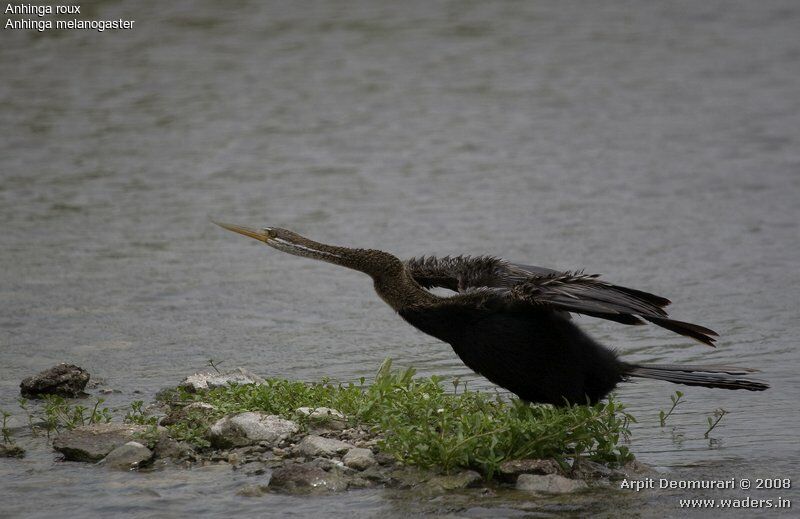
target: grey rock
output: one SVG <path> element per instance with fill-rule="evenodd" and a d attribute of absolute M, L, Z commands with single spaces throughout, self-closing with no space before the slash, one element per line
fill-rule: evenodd
<path fill-rule="evenodd" d="M 62 453 L 67 460 L 93 462 L 99 461 L 116 448 L 130 441 L 135 440 L 137 435 L 149 430 L 146 426 L 114 423 L 97 423 L 85 426 L 81 426 L 61 434 L 53 441 L 53 448 Z"/>
<path fill-rule="evenodd" d="M 138 467 L 147 463 L 153 457 L 153 452 L 142 444 L 135 441 L 130 441 L 112 450 L 100 463 L 110 468 L 127 470 Z"/>
<path fill-rule="evenodd" d="M 194 402 L 186 406 L 177 408 L 171 408 L 169 412 L 161 419 L 160 424 L 164 426 L 171 425 L 181 422 L 190 422 L 197 425 L 208 423 L 212 418 L 213 414 L 218 408 L 205 402 Z"/>
<path fill-rule="evenodd" d="M 519 459 L 515 460 L 509 460 L 501 463 L 498 469 L 498 474 L 499 478 L 511 482 L 515 481 L 520 474 L 538 474 L 542 475 L 549 474 L 561 474 L 561 469 L 558 463 L 551 459 Z"/>
<path fill-rule="evenodd" d="M 322 457 L 317 457 L 310 461 L 309 463 L 322 469 L 328 471 L 334 468 L 343 466 L 342 461 L 335 461 L 331 459 Z"/>
<path fill-rule="evenodd" d="M 375 483 L 369 479 L 364 478 L 357 476 L 353 476 L 348 479 L 348 489 L 356 489 L 367 488 L 371 487 L 375 485 Z"/>
<path fill-rule="evenodd" d="M 259 444 L 256 445 L 248 446 L 235 449 L 234 451 L 243 456 L 249 455 L 260 454 L 266 452 L 269 447 Z"/>
<path fill-rule="evenodd" d="M 610 479 L 620 471 L 615 471 L 602 464 L 589 460 L 585 460 L 581 459 L 573 468 L 571 476 L 578 479 L 593 480 L 604 478 Z"/>
<path fill-rule="evenodd" d="M 375 456 L 377 463 L 381 465 L 386 466 L 394 465 L 397 460 L 396 460 L 394 456 L 387 454 L 383 452 L 378 452 Z"/>
<path fill-rule="evenodd" d="M 194 392 L 227 386 L 233 383 L 240 385 L 249 384 L 261 384 L 265 382 L 263 378 L 243 368 L 236 368 L 236 369 L 220 373 L 212 373 L 208 372 L 198 373 L 189 376 L 180 383 L 179 386 L 189 391 Z"/>
<path fill-rule="evenodd" d="M 364 479 L 374 482 L 385 484 L 389 482 L 390 478 L 388 475 L 389 469 L 382 467 L 378 465 L 374 465 L 365 469 L 358 474 L 358 477 Z"/>
<path fill-rule="evenodd" d="M 348 479 L 337 469 L 326 471 L 313 464 L 307 463 L 305 464 L 291 464 L 277 468 L 273 471 L 269 486 L 288 492 L 335 492 L 345 490 L 348 486 Z"/>
<path fill-rule="evenodd" d="M 475 485 L 481 482 L 482 478 L 480 474 L 471 470 L 467 470 L 456 474 L 450 475 L 441 475 L 432 477 L 427 483 L 430 488 L 437 491 L 446 491 L 467 488 Z"/>
<path fill-rule="evenodd" d="M 283 448 L 278 447 L 274 447 L 272 451 L 272 454 L 278 458 L 282 458 L 287 456 L 290 454 L 288 450 Z"/>
<path fill-rule="evenodd" d="M 352 448 L 344 455 L 343 460 L 345 466 L 358 470 L 363 470 L 377 463 L 377 462 L 373 453 L 370 449 L 360 448 Z"/>
<path fill-rule="evenodd" d="M 264 475 L 268 473 L 268 471 L 271 476 L 270 464 L 259 461 L 254 461 L 244 465 L 241 467 L 245 474 L 249 476 L 260 476 Z"/>
<path fill-rule="evenodd" d="M 21 394 L 26 397 L 36 397 L 43 394 L 50 394 L 68 397 L 75 397 L 83 395 L 83 391 L 90 379 L 90 374 L 85 370 L 75 365 L 62 363 L 23 380 L 20 385 Z"/>
<path fill-rule="evenodd" d="M 325 456 L 329 457 L 339 454 L 343 454 L 356 447 L 343 441 L 314 435 L 308 435 L 296 446 L 295 451 L 300 454 L 308 457 Z"/>
<path fill-rule="evenodd" d="M 269 489 L 269 485 L 265 484 L 249 484 L 243 486 L 236 491 L 236 495 L 244 497 L 260 497 L 268 493 Z"/>
<path fill-rule="evenodd" d="M 301 407 L 296 410 L 297 415 L 306 417 L 310 425 L 333 430 L 343 430 L 347 428 L 347 421 L 346 416 L 336 409 L 325 407 L 309 408 L 311 407 Z"/>
<path fill-rule="evenodd" d="M 628 478 L 639 476 L 654 476 L 659 474 L 659 472 L 650 466 L 640 462 L 637 460 L 632 460 L 624 465 L 620 471 Z"/>
<path fill-rule="evenodd" d="M 208 459 L 213 462 L 227 462 L 229 455 L 229 451 L 221 450 L 223 451 L 214 451 L 208 455 Z"/>
<path fill-rule="evenodd" d="M 241 464 L 242 460 L 241 456 L 237 453 L 233 452 L 229 452 L 225 461 L 232 465 L 237 466 Z"/>
<path fill-rule="evenodd" d="M 10 444 L 0 443 L 0 458 L 7 457 L 23 458 L 25 454 L 25 450 L 21 447 L 15 444 Z"/>
<path fill-rule="evenodd" d="M 238 447 L 263 442 L 269 444 L 276 444 L 299 431 L 299 427 L 295 422 L 287 420 L 274 415 L 268 415 L 258 412 L 247 412 L 234 415 L 229 415 L 217 421 L 209 430 L 209 438 L 215 447 Z"/>
<path fill-rule="evenodd" d="M 414 488 L 427 482 L 431 477 L 430 471 L 421 469 L 413 466 L 401 466 L 382 471 L 384 479 L 388 485 L 400 488 Z M 363 477 L 367 477 L 366 471 L 359 474 Z"/>
<path fill-rule="evenodd" d="M 185 442 L 180 442 L 164 434 L 159 438 L 154 447 L 154 453 L 156 457 L 160 458 L 183 459 L 191 457 L 195 454 L 193 447 L 189 444 Z"/>
<path fill-rule="evenodd" d="M 585 481 L 569 479 L 556 474 L 539 475 L 533 474 L 521 474 L 518 478 L 516 484 L 516 489 L 524 491 L 538 493 L 561 494 L 573 492 L 587 488 Z"/>

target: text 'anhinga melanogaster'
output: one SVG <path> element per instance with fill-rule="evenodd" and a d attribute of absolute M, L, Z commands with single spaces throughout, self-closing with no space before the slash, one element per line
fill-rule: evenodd
<path fill-rule="evenodd" d="M 493 257 L 422 257 L 403 261 L 384 251 L 333 246 L 313 241 L 288 230 L 277 228 L 252 229 L 235 225 L 219 223 L 221 227 L 261 241 L 274 248 L 295 255 L 324 261 L 363 272 L 372 277 L 377 294 L 414 327 L 451 345 L 456 353 L 469 368 L 527 401 L 557 405 L 594 403 L 606 396 L 620 382 L 630 377 L 657 379 L 679 384 L 729 389 L 766 390 L 768 384 L 740 377 L 756 370 L 722 366 L 672 365 L 636 365 L 619 360 L 615 352 L 597 343 L 578 328 L 569 317 L 572 312 L 632 325 L 649 322 L 712 346 L 716 332 L 702 326 L 670 319 L 664 309 L 671 301 L 652 294 L 603 282 L 595 275 L 565 272 L 512 263 Z M 433 287 L 441 287 L 458 292 L 450 297 L 442 297 L 427 290 Z"/>

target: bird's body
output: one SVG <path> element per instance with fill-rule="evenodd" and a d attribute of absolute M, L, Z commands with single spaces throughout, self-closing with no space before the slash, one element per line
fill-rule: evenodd
<path fill-rule="evenodd" d="M 458 305 L 430 311 L 411 308 L 399 311 L 403 318 L 420 330 L 450 344 L 458 356 L 469 368 L 527 401 L 554 404 L 596 402 L 612 390 L 625 374 L 614 352 L 598 345 L 563 315 L 547 310 L 510 311 L 491 308 L 491 302 L 489 307 L 479 304 L 473 307 Z"/>
<path fill-rule="evenodd" d="M 290 231 L 272 228 L 257 230 L 220 223 L 225 228 L 252 237 L 285 252 L 320 260 L 361 271 L 371 276 L 377 294 L 406 321 L 423 332 L 449 344 L 468 367 L 527 401 L 557 405 L 593 403 L 601 399 L 628 377 L 656 378 L 682 384 L 733 389 L 764 390 L 768 385 L 738 377 L 754 369 L 701 366 L 649 366 L 629 364 L 618 359 L 616 353 L 593 340 L 573 323 L 569 313 L 579 313 L 627 324 L 644 324 L 645 320 L 712 346 L 716 332 L 701 326 L 669 319 L 664 309 L 671 301 L 652 294 L 600 281 L 597 276 L 565 272 L 511 263 L 492 257 L 415 258 L 404 262 L 383 251 L 336 247 L 315 242 Z M 427 289 L 441 286 L 457 293 L 449 297 L 437 295 Z"/>

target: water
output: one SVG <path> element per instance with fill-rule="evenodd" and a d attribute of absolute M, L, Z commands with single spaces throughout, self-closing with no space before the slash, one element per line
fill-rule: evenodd
<path fill-rule="evenodd" d="M 15 411 L 20 379 L 60 361 L 77 363 L 118 391 L 108 403 L 122 408 L 204 366 L 209 357 L 272 377 L 351 380 L 370 375 L 387 355 L 422 372 L 463 376 L 474 389 L 492 387 L 466 370 L 447 346 L 408 327 L 376 297 L 366 276 L 278 253 L 212 226 L 209 217 L 250 225 L 284 226 L 328 243 L 380 248 L 405 257 L 422 254 L 492 253 L 520 262 L 603 273 L 606 279 L 673 298 L 673 315 L 712 327 L 723 334 L 716 351 L 653 327 L 628 328 L 581 317 L 580 325 L 632 361 L 729 363 L 760 368 L 773 389 L 761 394 L 685 388 L 685 400 L 662 430 L 656 416 L 677 386 L 646 380 L 622 386 L 619 396 L 639 419 L 631 446 L 640 459 L 685 480 L 732 476 L 795 477 L 798 459 L 797 302 L 800 205 L 800 72 L 799 7 L 794 1 L 637 3 L 449 2 L 133 2 L 85 2 L 84 19 L 135 18 L 135 30 L 124 32 L 47 32 L 0 30 L 0 128 L 0 217 L 4 223 L 0 243 L 0 406 Z M 29 459 L 0 461 L 4 514 L 45 517 L 57 505 L 68 515 L 181 516 L 189 512 L 324 516 L 341 511 L 365 516 L 447 511 L 477 517 L 494 514 L 679 514 L 676 494 L 595 493 L 574 503 L 535 502 L 508 495 L 476 502 L 457 494 L 432 501 L 376 490 L 319 498 L 240 498 L 234 492 L 248 477 L 225 470 L 115 474 L 80 464 L 55 463 L 53 454 L 29 441 Z M 707 418 L 717 407 L 730 411 L 710 440 L 703 438 Z"/>

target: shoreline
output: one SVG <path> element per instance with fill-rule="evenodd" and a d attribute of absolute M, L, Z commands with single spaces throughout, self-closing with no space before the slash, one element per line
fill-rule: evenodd
<path fill-rule="evenodd" d="M 580 419 L 561 409 L 548 406 L 523 406 L 518 402 L 499 402 L 455 386 L 452 393 L 444 392 L 441 378 L 415 379 L 413 370 L 393 371 L 389 359 L 380 368 L 371 385 L 335 384 L 329 381 L 306 383 L 277 379 L 265 380 L 243 368 L 190 375 L 174 388 L 161 391 L 149 406 L 136 400 L 120 424 L 119 416 L 96 403 L 90 414 L 87 407 L 49 396 L 43 407 L 50 413 L 39 426 L 55 428 L 52 444 L 65 460 L 91 462 L 114 469 L 147 471 L 225 465 L 256 477 L 258 481 L 239 489 L 240 495 L 258 495 L 268 492 L 315 494 L 367 488 L 409 488 L 432 494 L 475 487 L 487 492 L 513 488 L 532 494 L 565 494 L 597 487 L 611 487 L 613 482 L 655 474 L 650 468 L 636 462 L 620 441 L 620 431 L 616 431 L 613 454 L 622 462 L 600 462 L 589 459 L 600 451 L 581 452 L 576 445 L 580 438 L 564 437 L 557 456 L 531 457 L 498 456 L 492 463 L 477 464 L 463 452 L 463 447 L 479 449 L 488 436 L 494 444 L 509 426 L 502 424 L 493 429 L 476 429 L 465 439 L 461 424 L 447 420 L 499 419 L 491 413 L 517 413 L 544 427 L 559 428 L 569 418 L 575 431 L 588 424 L 594 426 L 623 412 L 621 404 L 609 403 L 610 416 L 603 407 L 580 407 Z M 52 415 L 67 417 L 81 407 L 84 423 L 63 423 L 61 432 Z M 402 423 L 384 415 L 394 415 L 400 408 L 412 418 Z M 431 432 L 413 415 L 432 417 Z M 446 449 L 436 457 L 419 454 L 437 448 Z M 321 404 L 337 400 L 348 412 Z M 88 376 L 79 367 L 75 372 L 85 384 Z M 446 438 L 447 432 L 459 434 L 460 442 Z M 420 438 L 435 439 L 441 443 L 421 444 Z M 606 437 L 583 441 L 607 441 Z M 76 395 L 74 380 L 69 390 Z M 627 414 L 625 420 L 613 425 L 626 426 Z M 405 398 L 394 397 L 400 391 Z"/>

